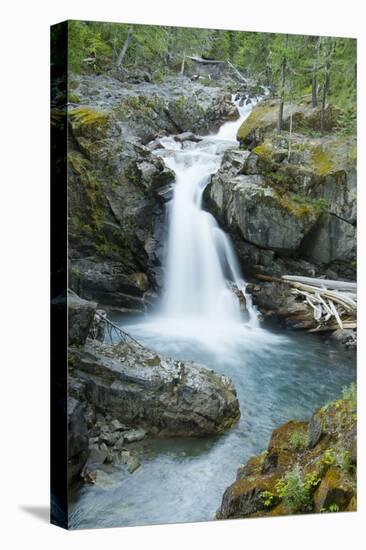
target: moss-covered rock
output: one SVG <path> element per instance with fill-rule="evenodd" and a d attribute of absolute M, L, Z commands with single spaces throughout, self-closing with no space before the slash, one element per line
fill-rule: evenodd
<path fill-rule="evenodd" d="M 268 99 L 260 102 L 253 110 L 249 116 L 240 127 L 237 134 L 237 138 L 244 147 L 249 148 L 253 148 L 262 142 L 266 134 L 276 128 L 278 117 L 280 101 L 276 99 Z M 283 114 L 283 129 L 288 131 L 290 123 L 290 119 L 292 116 L 292 124 L 294 132 L 305 131 L 320 131 L 321 121 L 320 108 L 312 108 L 311 104 L 307 101 L 291 105 L 285 102 Z M 333 106 L 327 105 L 325 112 L 324 125 L 325 131 L 330 131 L 336 128 L 340 114 L 340 111 Z"/>
<path fill-rule="evenodd" d="M 217 515 L 219 519 L 316 512 L 352 511 L 356 509 L 356 464 L 351 458 L 351 449 L 354 444 L 356 427 L 356 400 L 355 385 L 351 386 L 343 391 L 343 397 L 316 411 L 310 423 L 290 421 L 273 431 L 267 451 L 249 459 L 245 466 L 239 468 L 236 481 L 226 489 Z M 318 423 L 314 433 L 315 419 Z"/>
<path fill-rule="evenodd" d="M 315 275 L 314 264 L 323 274 L 325 269 L 331 269 L 342 277 L 353 278 L 356 253 L 356 169 L 354 151 L 355 137 L 336 134 L 321 136 L 284 132 L 279 137 L 270 126 L 274 124 L 273 111 L 276 102 L 269 100 L 259 104 L 244 123 L 242 129 L 249 132 L 258 121 L 266 128 L 261 139 L 252 144 L 251 151 L 226 152 L 220 170 L 213 178 L 204 195 L 206 206 L 221 222 L 230 233 L 246 268 L 251 265 L 255 265 L 255 270 L 277 276 L 294 269 L 300 273 L 302 260 L 305 268 L 314 270 L 304 274 Z M 269 261 L 264 251 L 274 251 L 278 259 Z M 306 113 L 312 107 L 299 105 L 299 112 Z M 298 263 L 290 266 L 286 257 L 296 258 Z"/>
<path fill-rule="evenodd" d="M 304 237 L 313 225 L 320 214 L 317 209 L 309 200 L 299 198 L 292 194 L 284 194 L 280 191 L 268 185 L 265 178 L 259 175 L 239 175 L 229 178 L 221 172 L 213 178 L 206 194 L 211 208 L 231 231 L 241 233 L 243 239 L 259 247 L 276 251 L 285 254 L 294 253 L 299 247 Z"/>
<path fill-rule="evenodd" d="M 355 489 L 354 480 L 348 472 L 344 472 L 339 468 L 335 466 L 331 466 L 327 471 L 315 493 L 313 498 L 314 502 L 314 512 L 332 511 L 332 507 L 336 511 L 342 511 L 346 510 L 355 494 Z"/>
<path fill-rule="evenodd" d="M 76 108 L 69 110 L 68 115 L 69 122 L 71 123 L 73 131 L 76 135 L 88 138 L 97 139 L 105 137 L 109 121 L 109 117 L 108 113 L 99 111 L 88 106 L 81 106 Z"/>

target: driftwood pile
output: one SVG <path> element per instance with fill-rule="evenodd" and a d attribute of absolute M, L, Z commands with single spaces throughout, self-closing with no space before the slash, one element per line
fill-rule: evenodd
<path fill-rule="evenodd" d="M 314 319 L 317 324 L 316 328 L 311 329 L 311 332 L 324 330 L 351 329 L 357 329 L 357 284 L 354 282 L 350 282 L 298 276 L 285 275 L 280 279 L 263 276 L 260 277 L 288 284 L 293 288 L 292 293 L 302 298 L 305 303 L 313 310 Z"/>

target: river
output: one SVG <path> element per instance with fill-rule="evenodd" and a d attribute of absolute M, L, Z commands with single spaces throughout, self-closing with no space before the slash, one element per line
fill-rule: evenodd
<path fill-rule="evenodd" d="M 173 198 L 169 206 L 169 227 L 164 291 L 156 311 L 150 315 L 135 317 L 115 316 L 114 320 L 135 338 L 160 353 L 178 358 L 195 360 L 232 379 L 237 390 L 241 411 L 241 418 L 234 428 L 221 435 L 207 438 L 150 440 L 141 445 L 141 467 L 131 475 L 116 466 L 106 468 L 102 484 L 82 487 L 71 505 L 70 526 L 74 528 L 104 527 L 211 520 L 220 504 L 224 490 L 235 478 L 237 466 L 266 448 L 272 429 L 291 419 L 307 419 L 314 409 L 339 395 L 343 387 L 356 379 L 355 355 L 310 333 L 286 331 L 276 326 L 261 326 L 256 309 L 252 305 L 230 240 L 218 226 L 214 218 L 202 209 L 202 195 L 211 175 L 218 170 L 225 150 L 237 147 L 235 138 L 237 129 L 249 113 L 254 102 L 239 106 L 240 117 L 237 121 L 225 123 L 216 135 L 205 137 L 197 142 L 179 143 L 171 137 L 161 139 L 162 148 L 156 152 L 176 174 Z M 243 313 L 236 297 L 227 285 L 229 280 L 246 295 L 247 311 Z"/>

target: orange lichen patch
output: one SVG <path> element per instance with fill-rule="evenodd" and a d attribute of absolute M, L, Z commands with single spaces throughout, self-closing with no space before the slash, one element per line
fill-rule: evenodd
<path fill-rule="evenodd" d="M 354 494 L 353 484 L 347 474 L 339 468 L 331 466 L 327 471 L 314 495 L 314 508 L 316 512 L 325 511 L 329 510 L 330 507 L 335 505 L 340 510 L 345 510 L 349 504 Z"/>
<path fill-rule="evenodd" d="M 352 511 L 350 512 L 357 511 L 357 498 L 355 494 L 354 494 L 351 499 L 346 509 L 346 511 Z"/>
<path fill-rule="evenodd" d="M 275 451 L 292 451 L 292 446 L 290 440 L 291 435 L 296 431 L 304 431 L 308 429 L 308 422 L 289 421 L 273 431 L 269 444 L 268 448 L 268 452 Z"/>
<path fill-rule="evenodd" d="M 253 492 L 268 491 L 274 493 L 275 489 L 275 485 L 278 479 L 278 474 L 268 474 L 270 475 L 259 477 L 255 477 L 249 476 L 238 480 L 231 486 L 232 490 L 232 494 L 234 498 L 242 497 L 243 495 L 247 495 Z"/>
<path fill-rule="evenodd" d="M 281 503 L 267 513 L 268 516 L 276 517 L 279 516 L 287 515 L 288 513 L 288 512 L 283 504 L 284 503 Z"/>
<path fill-rule="evenodd" d="M 247 476 L 251 476 L 255 474 L 260 474 L 262 467 L 264 461 L 267 455 L 267 450 L 265 452 L 259 455 L 250 458 L 245 465 L 239 467 L 237 474 L 237 479 Z"/>

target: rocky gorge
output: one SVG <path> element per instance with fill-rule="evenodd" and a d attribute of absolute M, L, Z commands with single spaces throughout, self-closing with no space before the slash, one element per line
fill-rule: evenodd
<path fill-rule="evenodd" d="M 75 78 L 69 100 L 69 143 L 68 156 L 69 178 L 69 275 L 71 288 L 87 299 L 96 299 L 104 305 L 118 304 L 119 308 L 141 311 L 149 307 L 162 283 L 164 220 L 164 205 L 168 199 L 174 175 L 153 152 L 155 140 L 169 134 L 181 134 L 185 140 L 191 136 L 186 132 L 205 133 L 215 131 L 222 122 L 239 116 L 229 94 L 220 87 L 208 87 L 184 77 L 172 79 L 159 85 L 143 81 L 137 84 L 121 82 L 111 77 L 84 77 Z"/>
<path fill-rule="evenodd" d="M 111 345 L 103 339 L 90 338 L 96 312 L 139 314 L 153 310 L 162 291 L 166 255 L 167 205 L 172 196 L 175 174 L 157 153 L 165 136 L 171 136 L 187 152 L 207 134 L 214 134 L 224 122 L 237 120 L 240 114 L 233 100 L 249 103 L 261 88 L 255 83 L 245 86 L 232 79 L 203 83 L 180 74 L 156 84 L 140 74 L 126 81 L 117 74 L 72 76 L 68 107 L 69 285 L 74 294 L 68 296 L 69 320 L 69 482 L 71 488 L 82 479 L 88 484 L 103 484 L 109 465 L 115 465 L 129 475 L 140 468 L 140 446 L 154 439 L 212 437 L 236 425 L 241 413 L 235 384 L 215 366 L 215 372 L 192 360 L 171 358 L 132 338 Z M 238 130 L 239 149 L 236 144 L 224 153 L 218 172 L 212 175 L 203 195 L 204 208 L 215 216 L 222 228 L 230 235 L 256 309 L 266 319 L 282 320 L 288 328 L 305 329 L 314 327 L 313 310 L 279 278 L 288 273 L 354 281 L 356 265 L 356 165 L 354 137 L 336 133 L 339 113 L 329 105 L 326 112 L 326 132 L 319 135 L 320 110 L 312 108 L 307 97 L 284 112 L 285 130 L 279 137 L 274 130 L 279 101 L 269 96 L 258 103 Z M 355 404 L 340 400 L 314 415 L 309 424 L 295 420 L 273 432 L 267 452 L 253 458 L 239 470 L 237 481 L 225 491 L 218 517 L 223 518 L 330 510 L 333 505 L 342 510 L 355 510 L 354 466 Z M 303 509 L 290 506 L 286 497 L 287 473 L 292 471 L 300 487 L 312 480 Z M 354 349 L 354 329 L 337 336 Z M 339 467 L 337 457 L 345 453 L 346 468 Z M 246 403 L 240 402 L 241 412 L 246 411 Z M 309 466 L 318 462 L 319 472 Z M 315 442 L 315 430 L 321 433 Z"/>

